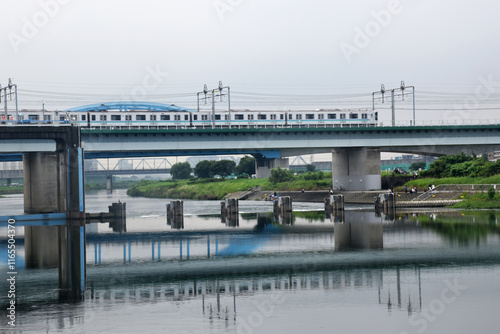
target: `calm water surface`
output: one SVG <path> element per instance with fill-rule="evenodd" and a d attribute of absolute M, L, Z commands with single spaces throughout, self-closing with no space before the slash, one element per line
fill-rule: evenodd
<path fill-rule="evenodd" d="M 127 225 L 117 233 L 107 224 L 88 224 L 86 253 L 87 273 L 86 301 L 75 303 L 59 302 L 58 268 L 19 269 L 16 285 L 18 295 L 17 326 L 11 329 L 3 318 L 0 330 L 27 333 L 281 333 L 495 333 L 499 330 L 496 314 L 500 305 L 500 238 L 499 212 L 464 213 L 447 210 L 437 211 L 400 212 L 392 221 L 377 215 L 365 207 L 349 207 L 343 217 L 325 219 L 321 203 L 294 203 L 294 215 L 291 221 L 274 221 L 271 203 L 241 201 L 239 222 L 221 223 L 219 201 L 184 201 L 184 228 L 178 230 L 174 224 L 167 225 L 165 210 L 166 200 L 127 197 L 124 191 L 119 190 L 110 195 L 105 192 L 86 193 L 87 212 L 104 212 L 113 201 L 127 203 Z M 13 195 L 0 199 L 0 215 L 22 214 L 22 196 Z M 1 277 L 6 277 L 7 229 L 0 226 Z M 16 234 L 18 249 L 17 266 L 22 266 L 24 259 L 23 228 Z M 1 284 L 2 306 L 6 303 L 7 285 Z"/>

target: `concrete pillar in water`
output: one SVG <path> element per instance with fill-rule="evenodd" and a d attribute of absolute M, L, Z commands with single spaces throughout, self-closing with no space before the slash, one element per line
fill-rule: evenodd
<path fill-rule="evenodd" d="M 275 221 L 279 221 L 281 216 L 281 223 L 286 224 L 291 224 L 292 222 L 292 201 L 291 197 L 287 196 L 283 196 L 285 197 L 278 197 L 278 198 L 274 200 L 274 207 L 273 205 L 274 217 Z"/>
<path fill-rule="evenodd" d="M 381 169 L 380 150 L 369 148 L 341 148 L 332 150 L 332 178 L 333 188 L 337 190 L 360 191 L 377 189 L 381 189 Z"/>
<path fill-rule="evenodd" d="M 112 217 L 110 221 L 110 227 L 112 227 L 113 231 L 116 232 L 126 232 L 126 203 L 118 202 L 120 203 L 112 203 L 112 205 L 108 207 L 110 216 Z"/>
<path fill-rule="evenodd" d="M 383 196 L 383 212 L 386 216 L 387 220 L 391 220 L 390 221 L 394 220 L 395 216 L 396 208 L 396 197 L 394 193 L 388 193 Z"/>
<path fill-rule="evenodd" d="M 235 198 L 229 198 L 222 202 L 221 203 L 221 221 L 227 225 L 228 226 L 239 226 L 239 200 Z"/>
<path fill-rule="evenodd" d="M 177 201 L 172 201 L 166 206 L 167 210 L 167 225 L 170 225 L 172 229 L 183 229 L 184 227 L 183 214 L 183 201 L 179 200 L 175 200 Z"/>
<path fill-rule="evenodd" d="M 111 175 L 107 175 L 106 178 L 106 188 L 108 193 L 111 193 L 113 190 L 113 176 Z"/>
<path fill-rule="evenodd" d="M 268 159 L 263 157 L 256 157 L 256 178 L 268 178 L 270 175 L 271 169 L 279 167 L 283 169 L 289 169 L 289 159 L 287 158 Z"/>
<path fill-rule="evenodd" d="M 83 151 L 80 145 L 80 129 L 76 127 L 67 127 L 54 129 L 35 129 L 31 134 L 34 138 L 38 135 L 53 138 L 56 142 L 56 152 L 39 152 L 25 153 L 23 157 L 24 189 L 24 211 L 29 214 L 48 213 L 66 213 L 67 219 L 67 224 L 63 226 L 51 226 L 43 227 L 37 226 L 25 227 L 27 256 L 27 267 L 51 266 L 56 260 L 59 268 L 59 280 L 61 291 L 61 297 L 67 297 L 79 299 L 83 298 L 86 274 L 85 263 L 85 220 L 83 158 Z M 46 254 L 52 254 L 52 259 L 48 262 L 45 255 L 41 256 L 37 253 Z M 57 245 L 58 249 L 55 253 L 53 245 Z"/>

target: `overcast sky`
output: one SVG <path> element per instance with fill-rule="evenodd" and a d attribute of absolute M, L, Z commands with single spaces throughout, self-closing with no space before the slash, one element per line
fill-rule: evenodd
<path fill-rule="evenodd" d="M 43 100 L 47 109 L 64 108 L 113 100 L 144 100 L 177 104 L 188 107 L 196 107 L 196 95 L 206 83 L 209 89 L 216 88 L 220 80 L 231 87 L 231 101 L 234 108 L 333 108 L 338 107 L 371 108 L 371 92 L 379 90 L 382 82 L 386 89 L 398 88 L 402 79 L 407 86 L 415 86 L 418 119 L 443 118 L 494 118 L 498 112 L 494 108 L 500 105 L 499 37 L 500 31 L 500 2 L 488 0 L 445 0 L 441 1 L 421 0 L 399 1 L 360 0 L 356 1 L 294 0 L 66 0 L 15 1 L 0 0 L 1 63 L 0 85 L 5 86 L 10 76 L 19 87 L 19 103 L 21 108 L 40 107 Z M 397 103 L 400 108 L 398 118 L 411 119 L 409 98 Z M 389 117 L 388 102 L 382 118 Z"/>

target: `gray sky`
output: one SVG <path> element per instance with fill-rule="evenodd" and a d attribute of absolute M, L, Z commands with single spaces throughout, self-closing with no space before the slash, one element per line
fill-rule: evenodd
<path fill-rule="evenodd" d="M 371 108 L 371 92 L 379 90 L 383 82 L 387 89 L 399 87 L 401 80 L 416 87 L 417 119 L 445 119 L 500 118 L 494 108 L 500 105 L 500 81 L 498 36 L 500 32 L 500 3 L 492 0 L 394 1 L 364 0 L 352 1 L 300 0 L 64 0 L 15 1 L 0 0 L 0 48 L 1 52 L 0 83 L 5 87 L 10 76 L 18 84 L 20 108 L 40 107 L 43 99 L 47 109 L 62 109 L 86 104 L 116 100 L 144 100 L 177 104 L 188 107 L 196 107 L 196 92 L 201 91 L 205 82 L 209 89 L 216 88 L 219 80 L 232 88 L 231 100 L 233 108 L 265 108 L 280 109 L 349 107 L 356 108 Z M 399 119 L 411 119 L 410 102 L 397 102 Z M 387 102 L 381 118 L 389 119 Z"/>

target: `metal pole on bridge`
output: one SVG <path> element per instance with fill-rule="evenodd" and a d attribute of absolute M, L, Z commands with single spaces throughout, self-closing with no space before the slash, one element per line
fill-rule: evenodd
<path fill-rule="evenodd" d="M 392 120 L 392 126 L 395 126 L 395 108 L 394 91 L 396 90 L 392 89 L 391 92 L 391 104 Z"/>

